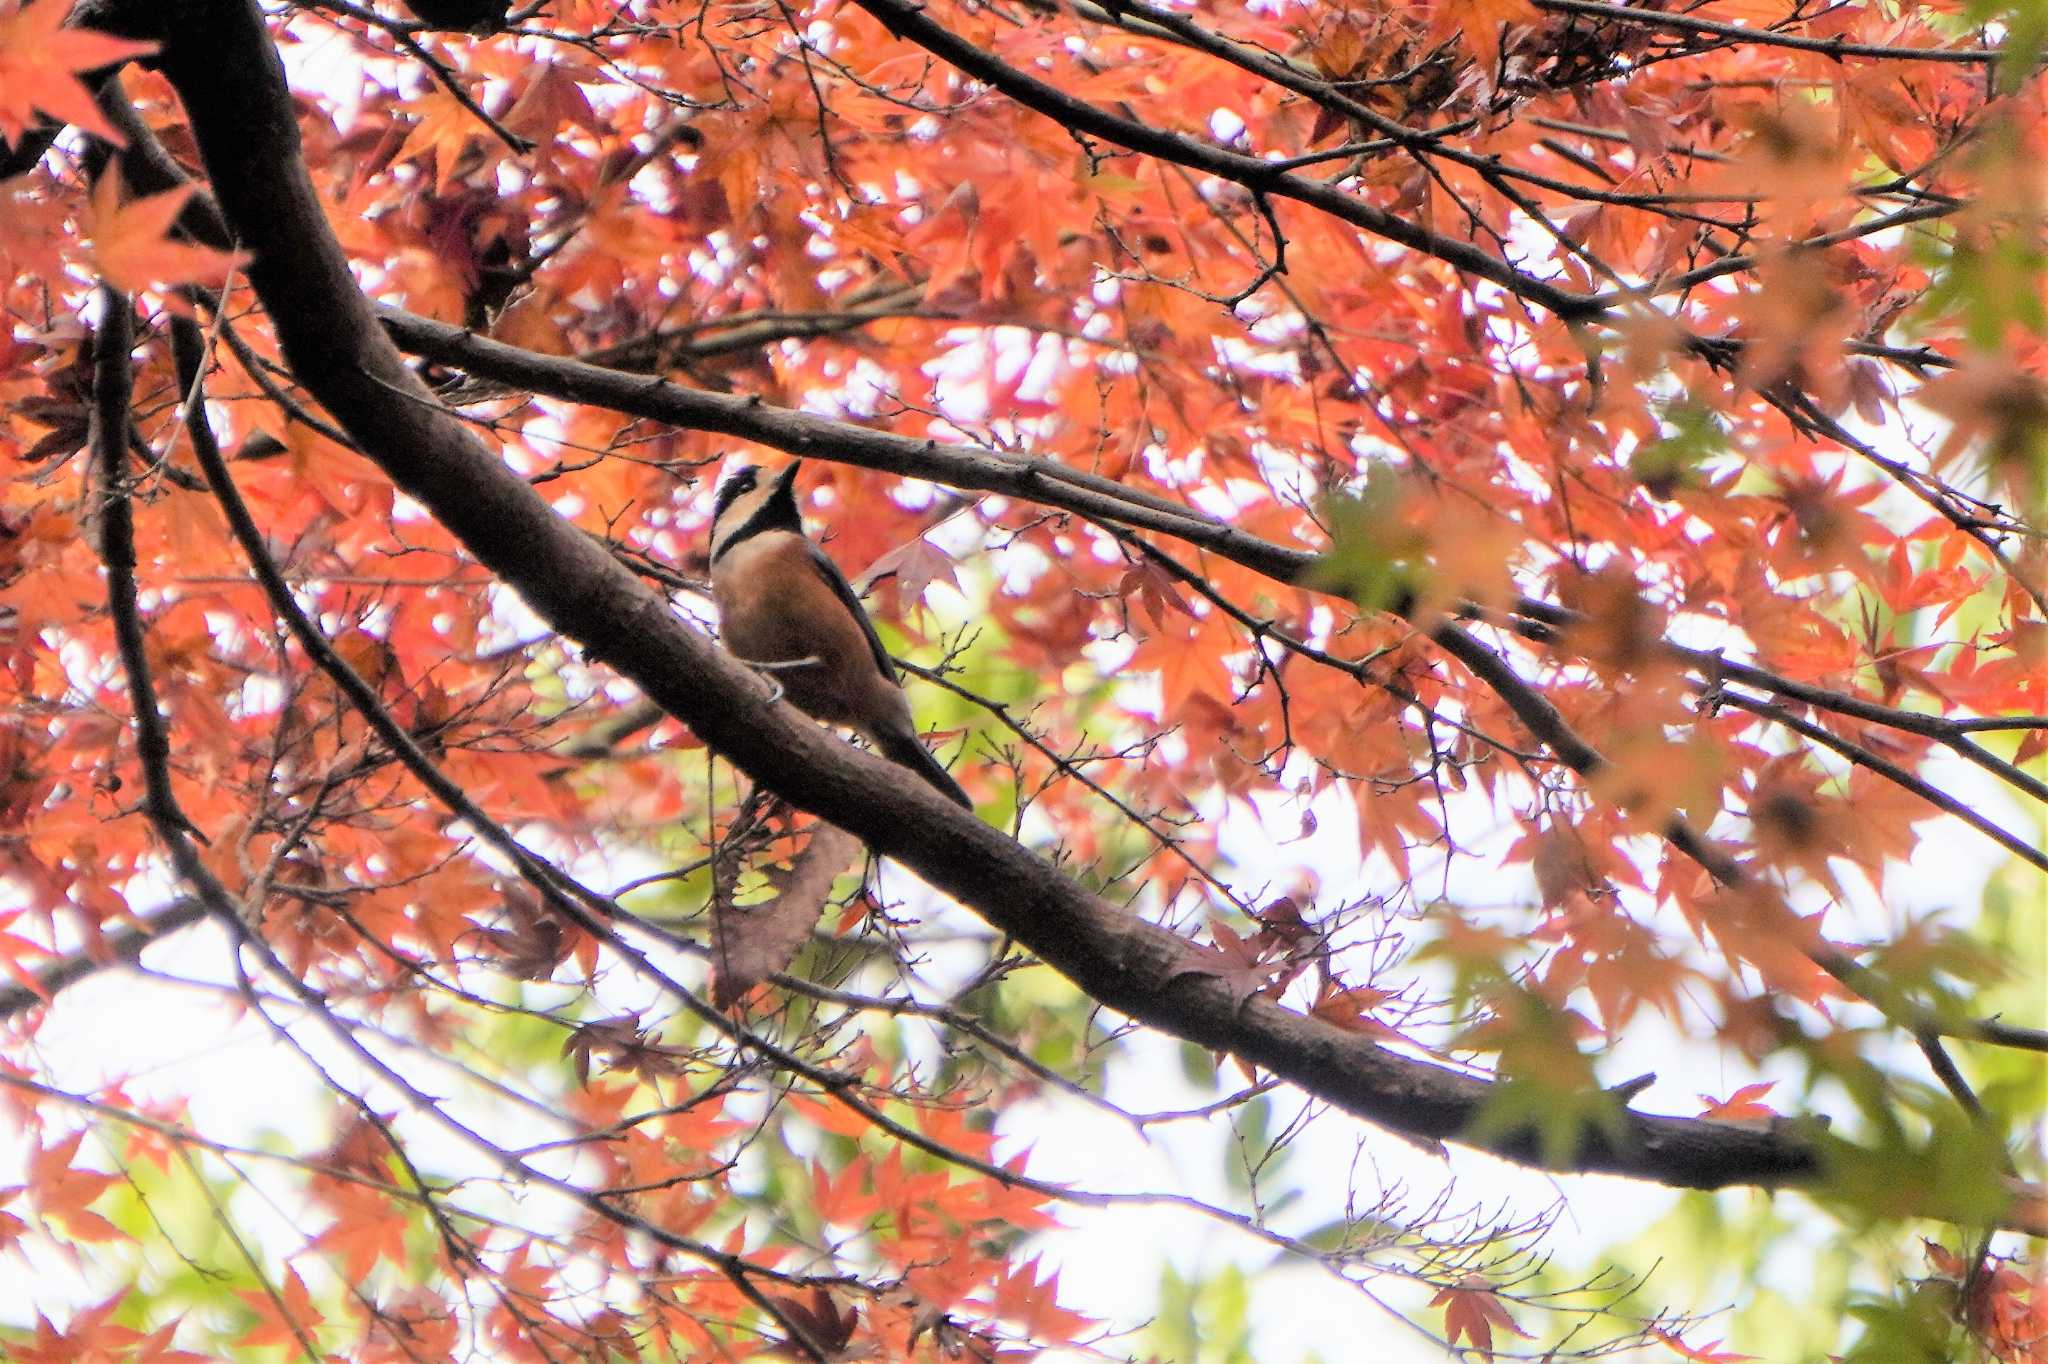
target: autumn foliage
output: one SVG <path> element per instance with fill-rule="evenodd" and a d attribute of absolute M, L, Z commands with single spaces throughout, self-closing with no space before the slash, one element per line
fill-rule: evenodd
<path fill-rule="evenodd" d="M 1155 0 L 438 0 L 0 0 L 0 1098 L 0 1327 L 5 1359 L 969 1360 L 1351 1358 L 1362 1322 L 1414 1356 L 2048 1362 L 2041 1133 L 2048 1021 L 2048 121 L 2033 0 L 1386 0 L 1160 3 Z M 801 460 L 809 529 L 864 593 L 933 748 L 977 802 L 972 816 L 808 723 L 713 645 L 705 544 L 713 484 L 729 458 Z M 1315 1284 L 1315 1312 L 1268 1310 Z"/>

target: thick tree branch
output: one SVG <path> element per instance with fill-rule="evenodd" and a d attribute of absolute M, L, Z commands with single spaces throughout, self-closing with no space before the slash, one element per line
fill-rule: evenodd
<path fill-rule="evenodd" d="M 1224 982 L 1189 970 L 1185 942 L 1090 894 L 1018 844 L 824 733 L 785 705 L 768 705 L 766 684 L 672 615 L 660 598 L 566 521 L 435 402 L 406 367 L 353 282 L 298 153 L 295 113 L 260 17 L 250 0 L 135 1 L 106 14 L 165 42 L 161 65 L 183 99 L 226 220 L 254 257 L 250 272 L 296 374 L 362 448 L 560 631 L 629 678 L 755 779 L 800 806 L 851 830 L 1010 933 L 1109 1007 L 1201 1045 L 1232 1052 L 1361 1117 L 1424 1139 L 1460 1139 L 1494 1091 L 1486 1081 L 1389 1052 L 1355 1035 L 1260 1000 L 1242 1002 Z M 1617 1172 L 1691 1187 L 1802 1182 L 1820 1173 L 1826 1136 L 1801 1125 L 1766 1126 L 1629 1114 L 1616 1140 L 1590 1133 L 1568 1168 Z M 1542 1164 L 1540 1145 L 1525 1131 L 1486 1143 L 1511 1159 Z M 990 461 L 989 476 L 1036 478 L 1007 462 Z"/>
<path fill-rule="evenodd" d="M 1320 556 L 1316 551 L 1266 541 L 1186 506 L 1056 462 L 963 444 L 946 445 L 780 408 L 749 397 L 712 394 L 594 363 L 538 354 L 388 306 L 377 313 L 400 346 L 410 353 L 486 379 L 564 401 L 588 404 L 685 428 L 720 433 L 803 457 L 828 459 L 885 472 L 1030 500 L 1090 518 L 1165 533 L 1293 588 L 1307 585 Z M 1969 734 L 1982 729 L 2048 727 L 2048 717 L 1950 718 L 1906 709 L 1787 677 L 1715 651 L 1665 642 L 1661 652 L 1693 670 L 1706 684 L 1728 679 L 1832 713 L 1934 739 L 2036 800 L 2048 802 L 2048 785 L 1970 741 Z M 123 172 L 137 194 L 157 192 L 185 182 L 185 178 L 115 84 L 101 98 L 104 111 L 129 141 Z M 1502 624 L 1530 641 L 1558 648 L 1561 628 L 1584 622 L 1578 612 L 1525 596 Z M 201 192 L 190 199 L 179 226 L 210 245 L 229 250 L 236 243 L 211 196 Z"/>
<path fill-rule="evenodd" d="M 976 446 L 946 445 L 785 409 L 745 397 L 706 393 L 661 380 L 527 351 L 397 309 L 382 306 L 377 313 L 399 344 L 413 354 L 562 400 L 589 403 L 679 426 L 722 433 L 801 456 L 836 460 L 875 470 L 1024 499 L 1074 512 L 1095 521 L 1157 531 L 1242 565 L 1289 587 L 1311 582 L 1320 554 L 1267 541 L 1194 510 L 1052 462 Z M 1706 678 L 1741 682 L 1825 710 L 1936 740 L 2035 799 L 2048 800 L 2048 786 L 1968 740 L 1978 721 L 1950 719 L 1895 707 L 1785 677 L 1709 650 L 1666 644 L 1662 652 Z M 1559 628 L 1581 620 L 1575 613 L 1532 599 L 1521 599 L 1508 626 L 1532 641 L 1556 646 Z M 1453 624 L 1438 625 L 1432 638 L 1462 660 L 1480 644 Z M 1507 680 L 1490 669 L 1481 679 Z"/>

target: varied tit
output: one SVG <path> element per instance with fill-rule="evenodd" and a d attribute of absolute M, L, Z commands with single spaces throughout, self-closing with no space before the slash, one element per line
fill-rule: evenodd
<path fill-rule="evenodd" d="M 743 462 L 728 469 L 716 490 L 711 545 L 711 581 L 725 645 L 742 660 L 769 670 L 790 701 L 818 720 L 850 727 L 868 738 L 884 756 L 913 771 L 959 805 L 972 809 L 970 798 L 920 742 L 893 663 L 850 585 L 823 550 L 804 535 L 793 487 L 800 461 L 771 474 Z"/>

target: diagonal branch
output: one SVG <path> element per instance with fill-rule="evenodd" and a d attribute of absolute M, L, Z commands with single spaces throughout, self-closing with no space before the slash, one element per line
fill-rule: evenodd
<path fill-rule="evenodd" d="M 1436 233 L 1323 182 L 1295 175 L 1270 162 L 1117 116 L 1000 60 L 927 17 L 924 6 L 912 0 L 855 0 L 889 31 L 918 44 L 970 76 L 1080 135 L 1101 138 L 1135 152 L 1234 182 L 1250 191 L 1303 203 L 1359 228 L 1488 281 L 1568 321 L 1591 318 L 1605 311 L 1603 305 L 1524 272 L 1470 243 Z"/>
<path fill-rule="evenodd" d="M 291 99 L 256 8 L 246 0 L 185 0 L 179 4 L 103 1 L 111 25 L 162 40 L 162 69 L 183 100 L 226 221 L 255 256 L 249 274 L 297 375 L 366 453 L 519 593 L 543 619 L 621 673 L 762 785 L 852 832 L 973 908 L 1111 1008 L 1197 1044 L 1234 1053 L 1365 1119 L 1425 1139 L 1471 1140 L 1526 1164 L 1554 1163 L 1529 1130 L 1468 1136 L 1495 1088 L 1485 1080 L 1390 1052 L 1354 1034 L 1263 1000 L 1241 1001 L 1226 983 L 1188 970 L 1186 943 L 1089 893 L 1031 852 L 875 759 L 832 738 L 783 704 L 769 704 L 763 682 L 669 612 L 664 601 L 552 509 L 425 391 L 381 329 L 354 281 L 300 157 Z M 1830 1138 L 1801 1123 L 1769 1126 L 1625 1113 L 1615 1136 L 1590 1130 L 1565 1168 L 1623 1173 L 1691 1187 L 1809 1182 L 1820 1174 Z M 1039 477 L 992 460 L 992 475 Z"/>
<path fill-rule="evenodd" d="M 891 473 L 1029 500 L 1061 508 L 1102 523 L 1163 532 L 1292 587 L 1311 582 L 1319 554 L 1267 541 L 1196 511 L 1055 463 L 982 447 L 941 444 L 777 407 L 745 397 L 705 393 L 665 381 L 531 352 L 385 306 L 378 313 L 390 333 L 411 353 L 568 401 L 593 403 L 666 423 L 728 434 L 804 457 L 830 459 Z M 1986 751 L 1967 737 L 1974 722 L 1926 715 L 1790 679 L 1710 650 L 1667 644 L 1663 652 L 1705 677 L 1738 681 L 1825 710 L 1935 739 L 2034 799 L 2048 800 L 2048 785 Z M 1516 603 L 1510 628 L 1532 641 L 1556 645 L 1561 627 L 1581 619 L 1573 612 L 1526 598 Z M 1431 636 L 1490 686 L 1530 690 L 1508 670 L 1472 666 L 1472 652 L 1491 653 L 1469 634 L 1446 623 Z M 1598 759 L 1588 751 L 1560 754 L 1570 765 L 1589 772 Z M 2010 847 L 2017 840 L 1986 830 L 1987 834 Z"/>
<path fill-rule="evenodd" d="M 1919 61 L 1981 65 L 1996 64 L 2005 54 L 1999 48 L 1953 48 L 1873 44 L 1832 37 L 1818 37 L 1759 28 L 1702 17 L 1594 0 L 1532 0 L 1538 10 L 1603 18 L 1685 33 L 1817 53 L 1838 59 L 1851 56 L 1899 62 Z"/>
<path fill-rule="evenodd" d="M 788 453 L 1020 498 L 1106 522 L 1162 532 L 1293 588 L 1311 583 L 1317 552 L 1264 540 L 1174 501 L 1051 461 L 977 446 L 937 443 L 777 407 L 748 397 L 704 393 L 653 377 L 526 350 L 383 305 L 378 315 L 399 345 L 411 353 L 489 380 L 565 401 L 588 404 L 689 429 L 727 434 Z M 2048 784 L 1974 743 L 1971 733 L 1992 728 L 2048 728 L 2048 716 L 1951 718 L 1908 710 L 1728 659 L 1717 650 L 1664 642 L 1661 652 L 1691 669 L 1706 687 L 1723 678 L 1839 715 L 1933 739 L 2035 800 L 2048 804 Z M 188 182 L 122 94 L 118 81 L 109 81 L 101 99 L 103 110 L 129 142 L 121 167 L 136 194 L 154 193 Z M 1559 630 L 1584 618 L 1557 605 L 1526 597 L 1517 600 L 1503 626 L 1531 641 L 1555 648 L 1565 643 Z M 210 194 L 190 198 L 179 226 L 210 245 L 229 250 L 236 243 Z M 1847 447 L 1881 463 L 1883 458 L 1854 444 Z"/>
<path fill-rule="evenodd" d="M 97 950 L 81 949 L 46 962 L 33 972 L 35 985 L 19 984 L 0 989 L 0 1023 L 48 1001 L 67 988 L 113 966 L 136 964 L 147 947 L 206 918 L 208 910 L 200 900 L 182 897 L 157 910 L 137 916 L 135 924 L 105 933 Z"/>

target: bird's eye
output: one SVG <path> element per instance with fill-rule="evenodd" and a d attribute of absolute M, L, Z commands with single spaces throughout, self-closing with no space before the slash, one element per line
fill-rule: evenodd
<path fill-rule="evenodd" d="M 714 503 L 714 519 L 742 495 L 753 490 L 756 486 L 758 473 L 754 466 L 743 466 L 729 472 L 717 487 Z"/>

